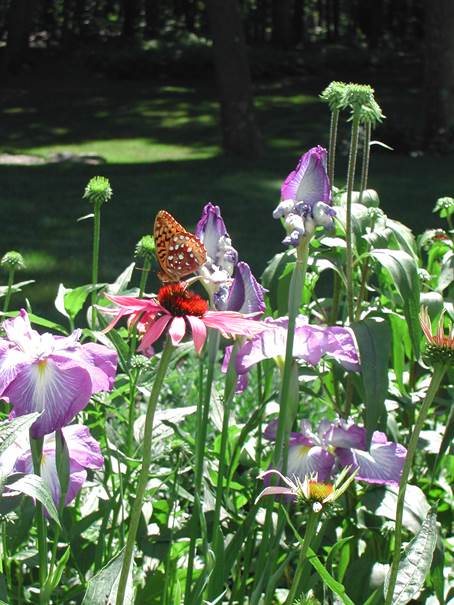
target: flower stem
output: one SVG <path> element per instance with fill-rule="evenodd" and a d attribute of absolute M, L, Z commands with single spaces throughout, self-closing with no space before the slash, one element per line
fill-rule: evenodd
<path fill-rule="evenodd" d="M 306 527 L 303 543 L 299 553 L 295 575 L 289 592 L 284 605 L 292 605 L 298 594 L 298 590 L 303 572 L 306 556 L 317 528 L 319 519 L 319 513 L 311 511 L 309 517 Z"/>
<path fill-rule="evenodd" d="M 15 272 L 14 269 L 10 269 L 8 273 L 8 277 L 7 290 L 5 297 L 3 309 L 3 311 L 5 314 L 8 310 L 12 292 L 12 288 L 14 281 L 14 276 Z"/>
<path fill-rule="evenodd" d="M 338 124 L 339 114 L 339 109 L 334 109 L 331 114 L 330 128 L 329 143 L 328 166 L 328 175 L 331 186 L 335 185 L 334 184 L 334 178 L 335 160 L 337 137 Z"/>
<path fill-rule="evenodd" d="M 42 505 L 36 501 L 36 509 L 35 518 L 37 530 L 38 542 L 39 572 L 40 593 L 39 600 L 40 605 L 47 605 L 48 599 L 46 596 L 45 586 L 48 575 L 47 548 L 47 535 L 46 522 L 44 516 Z M 30 444 L 32 455 L 34 474 L 40 475 L 41 460 L 43 445 L 43 438 L 34 439 L 30 433 Z"/>
<path fill-rule="evenodd" d="M 151 448 L 153 423 L 156 407 L 163 382 L 170 360 L 173 349 L 170 339 L 168 338 L 165 343 L 149 399 L 147 408 L 143 441 L 143 454 L 142 465 L 136 490 L 136 495 L 131 512 L 127 539 L 119 582 L 116 600 L 116 605 L 123 605 L 127 581 L 132 560 L 136 536 L 141 514 L 144 495 L 149 476 L 149 470 L 152 453 Z"/>
<path fill-rule="evenodd" d="M 367 187 L 368 176 L 370 156 L 370 149 L 371 131 L 372 127 L 370 122 L 368 120 L 363 127 L 365 127 L 364 134 L 363 146 L 362 165 L 359 201 L 361 204 L 364 191 Z"/>
<path fill-rule="evenodd" d="M 92 283 L 93 289 L 91 293 L 91 303 L 92 307 L 91 310 L 92 314 L 91 319 L 92 328 L 95 329 L 96 325 L 97 311 L 95 306 L 97 298 L 97 293 L 95 288 L 98 281 L 99 257 L 100 240 L 101 218 L 101 208 L 102 202 L 95 202 L 94 207 L 93 241 L 92 256 Z"/>
<path fill-rule="evenodd" d="M 207 433 L 212 388 L 216 358 L 220 340 L 220 335 L 218 331 L 210 330 L 208 335 L 207 350 L 207 356 L 208 360 L 207 371 L 203 396 L 199 397 L 196 421 L 195 447 L 194 490 L 196 494 L 200 494 L 203 476 L 203 466 Z M 184 603 L 186 605 L 192 604 L 190 600 L 196 545 L 198 521 L 200 515 L 199 506 L 199 498 L 195 498 L 191 521 L 191 537 L 188 558 Z"/>
<path fill-rule="evenodd" d="M 360 119 L 353 114 L 349 157 L 347 179 L 347 196 L 346 219 L 346 267 L 347 289 L 347 303 L 348 317 L 350 324 L 354 319 L 353 296 L 353 260 L 352 231 L 352 218 L 351 214 L 352 198 L 354 183 L 358 144 L 359 126 Z"/>
<path fill-rule="evenodd" d="M 287 463 L 286 456 L 282 456 L 287 451 L 286 442 L 288 442 L 289 404 L 293 357 L 293 348 L 295 331 L 296 319 L 302 300 L 302 294 L 307 266 L 309 253 L 309 239 L 305 238 L 297 249 L 297 258 L 295 267 L 292 275 L 289 292 L 288 309 L 288 326 L 287 333 L 286 350 L 280 396 L 280 403 L 278 425 L 273 461 L 274 465 L 278 465 L 282 462 L 281 472 L 285 475 Z"/>
<path fill-rule="evenodd" d="M 418 417 L 414 426 L 410 439 L 402 472 L 397 500 L 395 530 L 395 540 L 393 560 L 390 573 L 385 605 L 391 605 L 393 601 L 394 590 L 397 578 L 401 555 L 402 533 L 402 523 L 406 488 L 416 449 L 420 432 L 424 425 L 430 407 L 443 379 L 446 369 L 445 364 L 437 364 L 434 368 L 432 378 Z"/>

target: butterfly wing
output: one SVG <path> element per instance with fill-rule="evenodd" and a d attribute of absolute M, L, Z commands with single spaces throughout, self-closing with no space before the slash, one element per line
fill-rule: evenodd
<path fill-rule="evenodd" d="M 183 226 L 176 221 L 167 211 L 161 210 L 156 216 L 154 228 L 154 236 L 158 261 L 161 267 L 162 271 L 158 273 L 158 277 L 164 282 L 172 282 L 179 281 L 183 277 L 198 270 L 206 261 L 206 250 L 204 246 L 196 236 L 185 230 Z"/>

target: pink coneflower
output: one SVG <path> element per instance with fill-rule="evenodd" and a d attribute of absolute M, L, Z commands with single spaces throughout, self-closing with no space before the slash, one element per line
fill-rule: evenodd
<path fill-rule="evenodd" d="M 124 296 L 105 296 L 119 306 L 119 310 L 103 310 L 117 315 L 106 330 L 111 329 L 122 316 L 130 316 L 129 324 L 137 324 L 139 333 L 143 334 L 142 340 L 138 350 L 143 352 L 147 350 L 163 333 L 167 328 L 173 345 L 178 345 L 186 334 L 187 327 L 191 328 L 195 349 L 199 354 L 206 340 L 207 327 L 219 330 L 224 337 L 242 336 L 251 337 L 263 331 L 267 326 L 253 319 L 257 314 L 243 314 L 231 311 L 210 311 L 206 300 L 189 290 L 181 283 L 161 286 L 156 298 L 148 299 L 142 299 Z"/>
<path fill-rule="evenodd" d="M 453 328 L 447 333 L 445 332 L 444 319 L 444 312 L 440 315 L 435 333 L 433 335 L 431 321 L 427 307 L 422 307 L 419 315 L 421 327 L 427 340 L 426 355 L 427 359 L 432 363 L 439 362 L 452 365 L 454 362 L 454 332 Z"/>

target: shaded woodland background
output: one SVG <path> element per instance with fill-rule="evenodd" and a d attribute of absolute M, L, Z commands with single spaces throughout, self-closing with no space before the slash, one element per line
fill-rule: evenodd
<path fill-rule="evenodd" d="M 164 206 L 187 226 L 194 226 L 204 202 L 220 203 L 233 238 L 242 255 L 260 274 L 268 258 L 281 249 L 279 225 L 270 218 L 282 181 L 308 146 L 327 143 L 329 114 L 317 95 L 333 79 L 371 83 L 387 118 L 373 135 L 395 150 L 373 149 L 370 185 L 379 190 L 385 212 L 419 231 L 437 222 L 430 212 L 437 197 L 453 193 L 454 61 L 454 1 L 445 0 L 0 0 L 0 61 L 3 128 L 0 149 L 0 207 L 3 215 L 2 250 L 16 248 L 25 253 L 29 276 L 37 280 L 30 295 L 43 310 L 50 305 L 60 280 L 70 287 L 87 281 L 86 270 L 90 247 L 90 224 L 76 220 L 88 211 L 80 195 L 89 177 L 104 173 L 112 182 L 115 198 L 103 214 L 103 277 L 111 280 L 130 259 L 135 242 L 151 228 L 155 211 Z M 348 144 L 348 124 L 341 126 L 337 185 L 343 185 L 342 167 Z"/>

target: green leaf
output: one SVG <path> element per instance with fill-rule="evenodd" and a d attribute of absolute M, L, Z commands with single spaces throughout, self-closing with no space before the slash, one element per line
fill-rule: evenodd
<path fill-rule="evenodd" d="M 396 288 L 402 299 L 404 315 L 407 321 L 415 359 L 419 358 L 419 352 L 420 336 L 421 332 L 419 323 L 420 297 L 419 279 L 417 271 L 417 267 L 415 259 L 406 252 L 401 250 L 381 249 L 376 249 L 370 252 L 370 256 L 376 259 L 389 274 Z"/>
<path fill-rule="evenodd" d="M 21 435 L 29 430 L 31 426 L 40 415 L 41 414 L 37 412 L 17 417 L 12 420 L 6 420 L 0 423 L 0 455 L 2 455 L 6 449 L 16 441 Z"/>
<path fill-rule="evenodd" d="M 28 310 L 27 309 L 28 317 L 31 323 L 56 331 L 62 334 L 67 335 L 67 331 L 64 327 L 57 323 L 46 319 L 37 315 Z M 18 310 L 13 312 L 9 312 L 2 314 L 6 317 L 17 317 L 19 314 Z"/>
<path fill-rule="evenodd" d="M 100 285 L 93 286 L 92 284 L 83 285 L 73 289 L 65 288 L 64 284 L 60 284 L 54 304 L 58 311 L 66 317 L 69 318 L 74 319 L 81 310 L 89 294 L 93 291 L 98 289 Z"/>
<path fill-rule="evenodd" d="M 433 555 L 437 540 L 436 512 L 430 509 L 418 533 L 410 542 L 404 552 L 404 554 L 399 566 L 398 574 L 392 600 L 393 605 L 405 605 L 417 597 L 424 583 L 424 581 L 430 569 Z M 389 573 L 384 585 L 385 595 L 388 589 Z"/>
<path fill-rule="evenodd" d="M 115 605 L 118 586 L 124 555 L 124 548 L 120 553 L 113 558 L 95 575 L 89 580 L 87 589 L 81 605 Z M 130 570 L 123 605 L 132 605 L 134 600 L 132 581 L 132 575 Z"/>
<path fill-rule="evenodd" d="M 429 505 L 425 496 L 421 489 L 414 485 L 407 485 L 404 504 L 403 519 L 403 526 L 414 534 L 418 532 L 429 510 Z M 383 516 L 395 522 L 398 488 L 394 486 L 380 486 L 369 490 L 364 495 L 362 499 L 364 506 L 373 513 L 377 515 Z"/>
<path fill-rule="evenodd" d="M 14 293 L 21 292 L 22 287 L 23 287 L 32 283 L 35 283 L 35 280 L 27 280 L 25 281 L 16 283 L 11 286 L 11 292 Z M 1 286 L 0 289 L 0 298 L 4 297 L 8 291 L 8 286 Z"/>
<path fill-rule="evenodd" d="M 359 350 L 361 366 L 361 374 L 364 393 L 364 401 L 366 408 L 365 421 L 369 442 L 379 420 L 385 411 L 384 403 L 388 388 L 388 359 L 390 351 L 391 335 L 389 324 L 385 319 L 377 317 L 370 317 L 365 320 L 353 323 L 351 327 L 355 335 Z"/>
<path fill-rule="evenodd" d="M 438 280 L 437 287 L 437 291 L 441 292 L 451 285 L 454 280 L 454 254 L 450 252 L 444 256 L 441 266 L 441 271 Z"/>
<path fill-rule="evenodd" d="M 60 526 L 57 510 L 53 501 L 52 495 L 47 485 L 39 475 L 29 474 L 22 477 L 8 486 L 12 490 L 17 491 L 36 499 L 45 507 L 50 517 Z"/>
<path fill-rule="evenodd" d="M 64 553 L 59 560 L 52 577 L 47 580 L 45 587 L 45 593 L 48 599 L 55 588 L 56 588 L 60 581 L 70 555 L 71 551 L 71 547 L 68 546 Z"/>
<path fill-rule="evenodd" d="M 393 220 L 386 217 L 386 227 L 391 230 L 400 248 L 411 256 L 417 259 L 416 250 L 416 244 L 415 239 L 411 230 L 405 225 L 398 221 Z"/>

